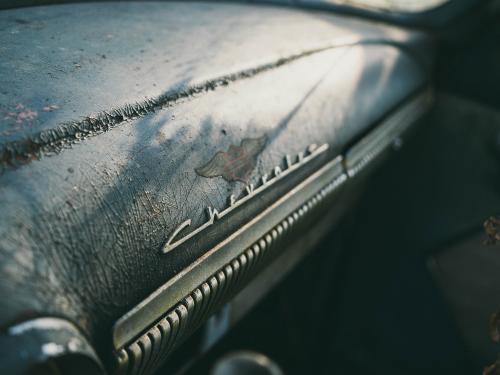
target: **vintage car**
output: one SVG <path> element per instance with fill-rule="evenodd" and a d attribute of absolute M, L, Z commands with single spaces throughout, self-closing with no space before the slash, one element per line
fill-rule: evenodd
<path fill-rule="evenodd" d="M 0 374 L 117 375 L 179 374 L 244 375 L 332 374 L 437 375 L 500 374 L 498 351 L 500 312 L 500 219 L 500 5 L 499 1 L 445 0 L 302 0 L 198 2 L 128 1 L 1 0 L 0 17 Z"/>

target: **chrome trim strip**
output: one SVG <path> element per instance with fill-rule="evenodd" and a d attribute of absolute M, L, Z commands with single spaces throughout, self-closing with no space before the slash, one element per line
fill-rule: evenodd
<path fill-rule="evenodd" d="M 146 300 L 140 305 L 144 310 L 135 310 L 136 315 L 127 314 L 116 323 L 114 333 L 121 334 L 117 338 L 123 340 L 127 330 L 138 330 L 142 335 L 119 347 L 116 346 L 117 374 L 147 374 L 153 372 L 181 342 L 230 297 L 235 293 L 266 263 L 268 258 L 279 248 L 277 244 L 321 203 L 332 197 L 341 185 L 348 179 L 342 171 L 341 159 L 339 156 L 312 175 L 238 231 L 213 249 L 183 272 L 183 277 L 173 279 Z M 147 318 L 153 317 L 150 308 L 155 309 L 163 302 L 164 317 L 144 331 Z M 151 347 L 160 347 L 154 362 L 149 359 L 154 356 L 149 352 Z M 161 338 L 153 333 L 157 331 L 162 332 Z M 193 288 L 193 283 L 199 283 Z"/>
<path fill-rule="evenodd" d="M 320 189 L 336 178 L 342 175 L 342 157 L 337 157 L 291 190 L 272 205 L 259 214 L 216 246 L 211 249 L 189 266 L 159 288 L 143 301 L 116 322 L 113 329 L 113 343 L 115 348 L 121 348 L 128 342 L 138 336 L 144 329 L 152 324 L 161 316 L 206 280 L 207 276 L 213 274 L 242 251 L 253 243 L 281 220 L 310 198 Z"/>

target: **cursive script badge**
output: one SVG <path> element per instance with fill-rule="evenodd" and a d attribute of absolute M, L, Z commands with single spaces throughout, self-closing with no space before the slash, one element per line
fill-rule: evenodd
<path fill-rule="evenodd" d="M 267 136 L 265 135 L 259 138 L 249 138 L 242 140 L 240 146 L 230 145 L 227 152 L 220 151 L 205 165 L 195 169 L 200 176 L 211 178 L 221 176 L 227 181 L 239 181 L 247 183 L 251 173 L 256 165 L 257 157 L 264 148 L 267 141 Z"/>
<path fill-rule="evenodd" d="M 260 177 L 257 184 L 251 183 L 245 186 L 243 194 L 238 197 L 232 194 L 228 198 L 229 205 L 220 211 L 216 207 L 207 206 L 206 211 L 209 219 L 206 222 L 190 232 L 178 238 L 179 234 L 186 228 L 191 226 L 192 220 L 189 218 L 177 226 L 177 227 L 168 238 L 162 249 L 162 253 L 168 253 L 188 240 L 212 225 L 218 220 L 223 218 L 232 211 L 259 194 L 280 180 L 284 178 L 323 153 L 328 149 L 328 143 L 318 147 L 316 144 L 312 144 L 307 147 L 306 153 L 300 151 L 294 160 L 290 155 L 285 155 L 283 164 L 275 166 L 270 174 L 265 174 Z M 215 159 L 214 157 L 207 165 L 211 164 Z"/>

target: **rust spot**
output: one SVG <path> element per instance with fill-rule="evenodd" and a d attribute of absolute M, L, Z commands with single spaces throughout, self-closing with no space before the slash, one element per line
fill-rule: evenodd
<path fill-rule="evenodd" d="M 35 120 L 38 116 L 38 112 L 30 109 L 24 106 L 23 104 L 19 103 L 12 110 L 5 113 L 3 118 L 6 120 L 13 120 L 17 124 L 22 124 L 26 122 L 31 122 Z"/>
<path fill-rule="evenodd" d="M 201 167 L 194 169 L 201 176 L 211 178 L 221 176 L 227 181 L 239 181 L 247 183 L 251 173 L 256 165 L 257 157 L 264 148 L 267 141 L 267 135 L 259 138 L 249 139 L 244 139 L 239 146 L 231 145 L 227 152 L 219 151 L 208 163 Z"/>

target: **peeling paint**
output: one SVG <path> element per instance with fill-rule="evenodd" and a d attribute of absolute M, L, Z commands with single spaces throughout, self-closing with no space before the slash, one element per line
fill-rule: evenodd
<path fill-rule="evenodd" d="M 197 84 L 183 90 L 171 90 L 160 96 L 152 99 L 148 98 L 135 104 L 128 104 L 120 108 L 109 111 L 104 111 L 93 117 L 89 116 L 80 121 L 64 123 L 52 129 L 42 131 L 26 139 L 9 142 L 0 146 L 0 174 L 8 167 L 14 168 L 39 158 L 43 155 L 52 155 L 58 153 L 63 149 L 86 138 L 106 132 L 122 123 L 147 115 L 163 108 L 172 106 L 200 94 L 226 86 L 232 82 L 250 78 L 259 74 L 279 67 L 305 57 L 337 47 L 329 45 L 324 47 L 308 50 L 265 64 L 223 76 Z M 53 104 L 49 110 L 58 109 Z"/>

